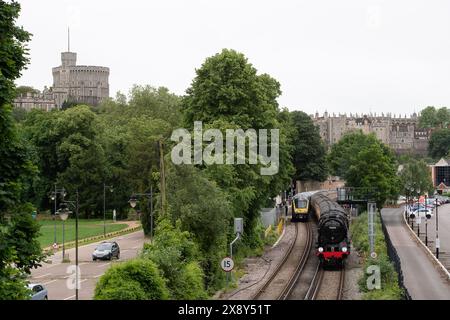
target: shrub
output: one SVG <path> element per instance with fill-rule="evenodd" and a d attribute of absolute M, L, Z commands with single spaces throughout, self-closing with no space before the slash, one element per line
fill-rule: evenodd
<path fill-rule="evenodd" d="M 165 282 L 158 269 L 155 263 L 149 260 L 143 259 L 134 259 L 110 268 L 100 279 L 95 289 L 94 299 L 99 300 L 156 300 L 167 299 L 169 295 Z"/>
<path fill-rule="evenodd" d="M 172 299 L 199 299 L 207 297 L 204 287 L 204 274 L 202 269 L 199 264 L 200 259 L 198 246 L 191 238 L 190 232 L 185 231 L 181 231 L 181 222 L 177 221 L 174 227 L 168 219 L 161 219 L 158 223 L 153 243 L 144 245 L 143 258 L 153 261 L 157 264 L 167 282 L 167 286 Z"/>
<path fill-rule="evenodd" d="M 368 217 L 366 211 L 355 220 L 351 226 L 351 230 L 353 246 L 360 252 L 364 259 L 364 263 L 363 270 L 367 270 L 368 267 L 372 265 L 376 265 L 380 267 L 381 280 L 381 290 L 368 290 L 366 283 L 369 275 L 365 272 L 358 282 L 360 291 L 364 293 L 363 299 L 368 300 L 376 300 L 380 299 L 385 300 L 397 300 L 402 298 L 403 292 L 398 283 L 398 275 L 394 267 L 387 254 L 387 249 L 379 215 L 375 215 L 375 238 L 374 249 L 377 254 L 376 260 L 370 257 L 370 245 L 368 237 Z"/>

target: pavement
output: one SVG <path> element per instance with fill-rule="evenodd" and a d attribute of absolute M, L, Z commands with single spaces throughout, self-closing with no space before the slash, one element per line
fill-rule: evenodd
<path fill-rule="evenodd" d="M 404 212 L 404 207 L 399 208 L 389 208 L 383 209 L 381 213 L 391 240 L 396 249 L 401 261 L 401 265 L 404 278 L 404 284 L 413 300 L 450 300 L 450 285 L 437 266 L 426 253 L 426 249 L 421 247 L 404 222 L 403 218 Z M 439 225 L 441 228 L 441 215 L 439 215 Z"/>
<path fill-rule="evenodd" d="M 99 242 L 78 247 L 80 275 L 79 300 L 89 300 L 93 298 L 95 287 L 98 280 L 112 264 L 120 263 L 136 257 L 143 248 L 143 244 L 147 241 L 142 230 L 139 231 L 109 239 L 118 243 L 120 248 L 120 260 L 114 259 L 111 261 L 92 261 L 92 253 Z M 66 250 L 66 255 L 69 254 L 70 263 L 62 263 L 62 252 L 60 251 L 48 258 L 53 263 L 44 263 L 41 267 L 32 270 L 31 276 L 28 280 L 32 283 L 38 283 L 42 284 L 48 289 L 48 300 L 75 300 L 75 248 Z"/>

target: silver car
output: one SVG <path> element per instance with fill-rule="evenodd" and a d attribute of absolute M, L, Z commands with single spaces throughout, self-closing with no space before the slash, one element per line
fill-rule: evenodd
<path fill-rule="evenodd" d="M 28 284 L 28 287 L 31 291 L 32 289 L 31 300 L 48 300 L 48 292 L 46 288 L 43 285 L 39 284 Z"/>

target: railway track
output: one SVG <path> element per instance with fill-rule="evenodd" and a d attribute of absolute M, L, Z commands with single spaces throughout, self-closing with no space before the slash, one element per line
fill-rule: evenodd
<path fill-rule="evenodd" d="M 310 222 L 302 224 L 296 223 L 295 226 L 295 239 L 290 246 L 283 259 L 272 273 L 269 278 L 253 297 L 253 300 L 267 300 L 271 299 L 284 300 L 288 298 L 296 283 L 309 257 L 313 243 L 313 237 L 312 226 Z M 305 240 L 303 234 L 299 232 L 299 228 L 304 228 L 305 232 Z"/>
<path fill-rule="evenodd" d="M 343 296 L 345 279 L 345 270 L 344 266 L 341 270 L 332 270 L 334 271 L 323 270 L 319 264 L 310 286 L 307 293 L 306 292 L 305 300 L 341 300 Z"/>

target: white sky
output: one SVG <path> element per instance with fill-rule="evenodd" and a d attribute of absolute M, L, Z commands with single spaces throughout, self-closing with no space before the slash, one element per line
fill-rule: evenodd
<path fill-rule="evenodd" d="M 268 73 L 281 83 L 283 93 L 279 100 L 280 105 L 309 113 L 320 112 L 376 112 L 411 113 L 429 105 L 450 107 L 450 2 L 446 0 L 417 1 L 343 0 L 276 1 L 248 0 L 126 0 L 20 0 L 22 11 L 19 23 L 34 35 L 30 44 L 31 63 L 16 84 L 33 86 L 39 89 L 52 84 L 51 68 L 60 65 L 60 52 L 67 50 L 67 26 L 71 28 L 71 50 L 78 53 L 78 64 L 106 66 L 110 68 L 110 93 L 113 97 L 117 91 L 127 93 L 133 84 L 165 86 L 177 94 L 183 94 L 203 61 L 223 48 L 232 48 L 245 54 L 260 73 Z"/>

